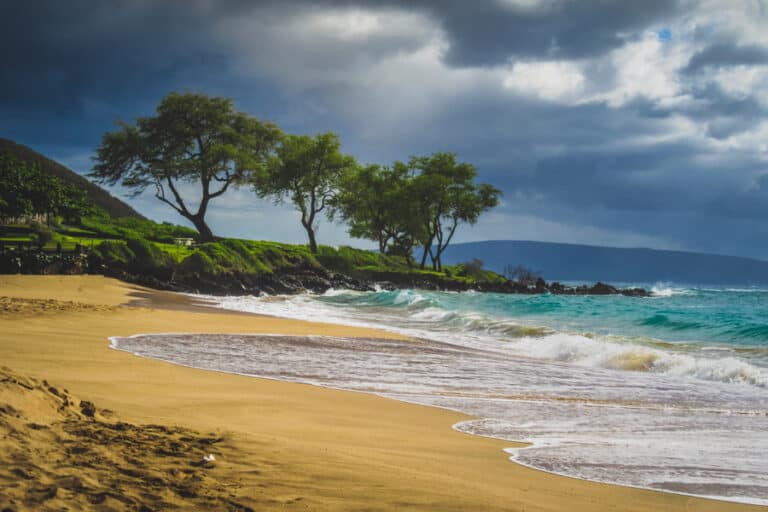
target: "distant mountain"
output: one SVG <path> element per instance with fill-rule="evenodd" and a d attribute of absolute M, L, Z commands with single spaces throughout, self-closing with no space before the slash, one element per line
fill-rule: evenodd
<path fill-rule="evenodd" d="M 620 248 L 530 241 L 486 241 L 450 245 L 443 256 L 444 263 L 453 264 L 477 258 L 482 260 L 486 268 L 503 273 L 505 265 L 522 265 L 541 274 L 547 280 L 592 282 L 596 281 L 632 283 L 667 282 L 690 284 L 736 285 L 768 285 L 768 261 L 739 257 L 676 251 L 669 251 L 635 248 Z"/>
<path fill-rule="evenodd" d="M 14 155 L 20 160 L 37 164 L 41 168 L 62 180 L 75 186 L 84 191 L 97 207 L 101 208 L 114 217 L 135 217 L 144 219 L 145 218 L 127 204 L 111 195 L 107 191 L 92 183 L 84 177 L 35 151 L 28 147 L 0 137 L 0 153 L 9 153 Z"/>

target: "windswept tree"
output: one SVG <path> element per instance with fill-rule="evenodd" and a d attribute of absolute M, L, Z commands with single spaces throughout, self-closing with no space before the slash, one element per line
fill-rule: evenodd
<path fill-rule="evenodd" d="M 274 196 L 278 203 L 290 200 L 301 214 L 301 224 L 307 233 L 310 249 L 313 253 L 317 252 L 316 232 L 318 227 L 318 216 L 324 212 L 329 219 L 334 215 L 333 200 L 344 177 L 358 166 L 354 157 L 340 153 L 340 142 L 338 136 L 332 133 L 322 133 L 314 137 L 310 136 L 288 135 L 283 138 L 268 166 L 264 172 L 257 174 L 253 184 L 255 192 L 261 197 Z"/>
<path fill-rule="evenodd" d="M 348 232 L 352 237 L 377 241 L 380 253 L 394 254 L 405 257 L 409 266 L 413 265 L 413 249 L 418 239 L 419 222 L 416 215 L 417 209 L 411 196 L 411 181 L 410 170 L 407 165 L 401 162 L 397 162 L 391 167 L 372 165 L 361 168 L 347 176 L 343 182 L 335 203 L 343 219 L 349 226 Z"/>
<path fill-rule="evenodd" d="M 501 191 L 491 185 L 474 183 L 478 171 L 471 164 L 457 162 L 455 153 L 436 153 L 429 156 L 411 158 L 409 165 L 413 172 L 412 195 L 415 199 L 419 212 L 418 216 L 421 226 L 419 234 L 422 247 L 421 268 L 425 268 L 427 256 L 431 259 L 433 269 L 442 270 L 442 255 L 452 240 L 458 226 L 462 223 L 475 224 L 482 213 L 494 207 L 498 204 Z"/>
<path fill-rule="evenodd" d="M 236 111 L 230 99 L 194 93 L 171 93 L 164 98 L 157 107 L 155 116 L 138 118 L 134 126 L 121 121 L 119 130 L 104 134 L 91 175 L 97 182 L 112 185 L 118 183 L 132 190 L 134 195 L 139 195 L 152 186 L 157 199 L 168 205 L 193 224 L 199 233 L 201 242 L 212 241 L 214 236 L 205 219 L 211 200 L 224 194 L 231 186 L 246 182 L 251 174 L 262 169 L 282 136 L 279 128 L 269 122 L 262 122 L 247 114 Z M 190 198 L 183 184 L 198 184 L 199 192 Z"/>

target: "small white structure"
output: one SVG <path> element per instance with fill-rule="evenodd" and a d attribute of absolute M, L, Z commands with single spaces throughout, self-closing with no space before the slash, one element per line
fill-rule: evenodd
<path fill-rule="evenodd" d="M 194 243 L 194 239 L 192 238 L 174 238 L 174 241 L 177 246 L 190 247 L 192 247 Z"/>

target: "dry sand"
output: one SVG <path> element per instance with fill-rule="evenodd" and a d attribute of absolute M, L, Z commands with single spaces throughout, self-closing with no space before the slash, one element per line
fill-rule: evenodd
<path fill-rule="evenodd" d="M 0 412 L 0 509 L 19 510 L 118 510 L 177 506 L 188 509 L 239 510 L 450 510 L 649 511 L 671 510 L 724 511 L 762 508 L 587 482 L 542 473 L 509 462 L 502 449 L 512 443 L 460 434 L 450 426 L 466 417 L 452 412 L 402 403 L 374 396 L 191 369 L 141 358 L 110 349 L 107 337 L 156 332 L 206 332 L 393 336 L 365 329 L 212 311 L 172 294 L 155 292 L 102 277 L 80 276 L 0 276 L 0 345 Z M 96 404 L 96 415 L 90 418 L 80 406 L 81 399 Z M 212 464 L 201 461 L 208 453 L 215 455 Z"/>

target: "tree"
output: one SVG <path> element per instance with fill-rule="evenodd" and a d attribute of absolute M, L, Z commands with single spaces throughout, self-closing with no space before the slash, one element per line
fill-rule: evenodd
<path fill-rule="evenodd" d="M 33 204 L 30 195 L 29 188 L 32 181 L 32 172 L 27 165 L 10 155 L 0 153 L 0 219 L 12 219 L 22 217 L 33 213 Z"/>
<path fill-rule="evenodd" d="M 44 170 L 39 165 L 20 160 L 12 154 L 1 154 L 0 159 L 0 219 L 18 219 L 33 215 L 45 215 L 50 224 L 52 217 L 62 216 L 68 220 L 76 220 L 91 207 L 85 192 L 71 184 L 63 181 Z"/>
<path fill-rule="evenodd" d="M 511 264 L 506 264 L 504 268 L 504 274 L 507 279 L 512 281 L 516 281 L 526 286 L 529 286 L 535 284 L 537 280 L 541 279 L 541 273 L 534 271 L 527 267 L 520 265 L 515 266 Z"/>
<path fill-rule="evenodd" d="M 419 238 L 422 246 L 421 269 L 425 267 L 427 256 L 431 258 L 433 270 L 442 270 L 442 254 L 450 243 L 460 223 L 475 224 L 482 213 L 497 205 L 501 191 L 491 185 L 474 183 L 478 171 L 470 164 L 457 162 L 455 153 L 436 153 L 426 157 L 412 157 L 409 163 L 413 174 L 413 196 L 418 204 L 420 227 Z"/>
<path fill-rule="evenodd" d="M 106 133 L 94 159 L 96 163 L 90 176 L 100 183 L 114 184 L 119 183 L 133 190 L 134 195 L 140 194 L 150 187 L 154 187 L 156 198 L 170 206 L 195 226 L 202 241 L 211 241 L 215 238 L 205 219 L 211 200 L 224 194 L 231 185 L 245 182 L 252 173 L 262 168 L 280 139 L 281 132 L 276 126 L 235 110 L 230 99 L 193 93 L 171 93 L 164 98 L 157 107 L 155 116 L 138 118 L 134 126 L 121 121 L 119 130 Z M 200 188 L 196 211 L 191 207 L 179 186 L 184 183 L 198 183 Z"/>
<path fill-rule="evenodd" d="M 390 167 L 371 165 L 360 168 L 355 172 L 350 174 L 342 183 L 340 192 L 335 201 L 335 205 L 342 217 L 349 225 L 349 233 L 352 237 L 372 240 L 377 242 L 381 253 L 397 254 L 405 257 L 410 267 L 413 263 L 413 251 L 419 226 L 417 221 L 415 204 L 411 197 L 411 181 L 410 170 L 407 165 L 401 162 L 396 162 Z"/>
<path fill-rule="evenodd" d="M 279 204 L 289 198 L 301 215 L 301 223 L 308 236 L 310 249 L 313 253 L 317 252 L 316 232 L 318 215 L 324 211 L 330 220 L 335 212 L 332 202 L 344 177 L 358 167 L 355 158 L 340 153 L 340 142 L 338 136 L 332 133 L 322 133 L 314 137 L 308 136 L 288 135 L 283 138 L 265 172 L 257 175 L 253 183 L 255 192 L 261 197 L 274 196 Z"/>

